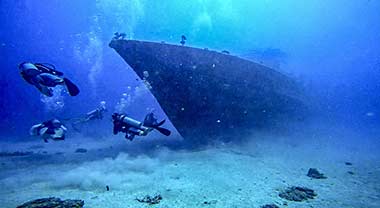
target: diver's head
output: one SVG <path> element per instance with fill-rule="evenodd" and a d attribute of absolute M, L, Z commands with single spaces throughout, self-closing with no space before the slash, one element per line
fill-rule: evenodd
<path fill-rule="evenodd" d="M 31 69 L 38 70 L 38 68 L 33 64 L 29 62 L 23 62 L 18 65 L 20 66 L 18 66 L 20 70 L 24 70 Z"/>
<path fill-rule="evenodd" d="M 120 115 L 122 114 L 117 113 L 113 113 L 112 116 L 113 121 L 117 121 L 120 120 Z"/>
<path fill-rule="evenodd" d="M 29 63 L 27 62 L 23 62 L 19 64 L 18 68 L 21 70 L 24 68 L 24 64 Z"/>
<path fill-rule="evenodd" d="M 61 126 L 61 122 L 57 119 L 53 119 L 51 122 L 53 127 L 57 128 Z"/>
<path fill-rule="evenodd" d="M 105 108 L 106 104 L 106 102 L 105 101 L 101 101 L 100 104 L 101 107 Z"/>

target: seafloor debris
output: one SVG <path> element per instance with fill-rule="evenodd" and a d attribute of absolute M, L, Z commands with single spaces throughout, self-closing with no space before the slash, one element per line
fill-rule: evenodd
<path fill-rule="evenodd" d="M 59 198 L 53 197 L 49 197 L 51 198 L 44 198 L 38 199 L 24 203 L 23 205 L 17 206 L 17 208 L 63 208 L 82 208 L 84 205 L 84 201 L 82 200 L 69 200 L 71 199 L 66 200 L 62 200 Z"/>
<path fill-rule="evenodd" d="M 30 149 L 41 149 L 45 147 L 42 145 L 33 145 L 28 148 Z"/>
<path fill-rule="evenodd" d="M 350 166 L 352 166 L 352 163 L 350 162 L 345 162 L 345 165 Z"/>
<path fill-rule="evenodd" d="M 350 171 L 346 172 L 351 175 L 354 175 L 354 172 Z"/>
<path fill-rule="evenodd" d="M 209 201 L 204 201 L 203 204 L 208 205 L 212 205 L 217 203 L 217 200 L 211 200 Z"/>
<path fill-rule="evenodd" d="M 75 153 L 86 153 L 87 151 L 88 150 L 83 148 L 79 148 L 75 150 Z"/>
<path fill-rule="evenodd" d="M 279 195 L 280 197 L 286 199 L 290 201 L 304 201 L 310 199 L 312 199 L 318 195 L 314 192 L 314 190 L 304 187 L 292 186 L 293 187 L 288 187 L 286 190 L 282 191 Z"/>
<path fill-rule="evenodd" d="M 0 157 L 7 157 L 22 156 L 26 156 L 31 155 L 34 153 L 31 151 L 24 152 L 18 151 L 14 152 L 0 152 Z"/>
<path fill-rule="evenodd" d="M 144 197 L 140 199 L 138 198 L 136 198 L 136 200 L 142 203 L 148 203 L 150 205 L 161 203 L 159 202 L 162 200 L 162 196 L 159 194 L 157 195 L 153 197 L 152 197 L 148 195 L 147 195 Z"/>
<path fill-rule="evenodd" d="M 280 207 L 274 204 L 266 204 L 268 205 L 264 205 L 259 208 L 278 208 Z"/>
<path fill-rule="evenodd" d="M 307 176 L 315 179 L 325 179 L 328 177 L 324 176 L 324 174 L 320 173 L 317 169 L 313 168 L 310 168 L 307 174 Z"/>

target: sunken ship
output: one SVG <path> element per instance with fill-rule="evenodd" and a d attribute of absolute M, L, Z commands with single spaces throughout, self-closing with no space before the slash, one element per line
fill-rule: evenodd
<path fill-rule="evenodd" d="M 243 137 L 255 128 L 270 128 L 279 122 L 288 122 L 290 118 L 296 118 L 300 113 L 300 109 L 304 109 L 304 102 L 302 90 L 293 79 L 277 71 L 254 62 L 221 52 L 172 44 L 132 40 L 119 40 L 113 39 L 109 44 L 127 63 L 148 86 L 150 90 L 155 97 L 170 120 L 184 139 L 193 143 L 204 143 L 216 139 L 229 140 L 239 137 Z"/>

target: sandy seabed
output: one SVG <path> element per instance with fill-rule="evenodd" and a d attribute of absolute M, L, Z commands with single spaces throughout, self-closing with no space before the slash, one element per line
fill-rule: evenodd
<path fill-rule="evenodd" d="M 36 152 L 31 155 L 15 157 L 1 157 L 0 186 L 0 206 L 4 208 L 15 207 L 29 200 L 54 196 L 63 199 L 81 199 L 85 201 L 85 207 L 92 208 L 118 207 L 122 208 L 131 207 L 227 207 L 246 208 L 259 207 L 266 204 L 275 204 L 281 207 L 331 207 L 380 208 L 380 155 L 374 145 L 364 145 L 360 142 L 346 146 L 339 138 L 311 139 L 302 143 L 296 142 L 290 138 L 265 138 L 239 145 L 222 144 L 195 151 L 174 151 L 158 146 L 156 151 L 148 156 L 144 154 L 127 154 L 134 148 L 125 141 L 112 139 L 112 147 L 110 142 L 90 142 L 85 139 L 69 142 L 44 144 L 40 141 L 13 145 L 9 143 L 2 144 L 2 151 L 20 150 Z M 313 189 L 318 196 L 303 202 L 294 202 L 283 199 L 277 195 L 288 186 L 303 186 Z M 140 203 L 135 199 L 160 193 L 163 198 L 159 204 L 151 205 Z M 327 176 L 327 179 L 312 179 L 306 176 L 308 168 L 316 168 Z M 86 147 L 87 153 L 74 153 L 77 147 Z M 347 166 L 346 161 L 353 164 Z M 120 148 L 129 145 L 127 149 Z M 105 190 L 108 185 L 110 190 Z"/>

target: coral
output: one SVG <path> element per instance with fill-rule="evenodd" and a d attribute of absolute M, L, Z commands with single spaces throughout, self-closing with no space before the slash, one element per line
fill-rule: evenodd
<path fill-rule="evenodd" d="M 317 169 L 313 168 L 310 168 L 307 174 L 307 176 L 315 179 L 325 179 L 328 177 L 324 176 L 324 174 L 320 173 Z"/>
<path fill-rule="evenodd" d="M 43 208 L 47 207 L 52 208 L 82 208 L 84 205 L 84 201 L 82 200 L 69 200 L 71 199 L 66 200 L 62 200 L 59 198 L 53 197 L 49 197 L 51 198 L 44 198 L 38 199 L 24 203 L 23 205 L 17 206 L 17 208 Z"/>
<path fill-rule="evenodd" d="M 161 203 L 159 202 L 162 200 L 162 196 L 159 194 L 157 195 L 153 197 L 152 197 L 148 195 L 147 195 L 144 197 L 140 199 L 138 198 L 136 198 L 136 200 L 142 203 L 148 203 L 150 205 Z"/>
<path fill-rule="evenodd" d="M 283 191 L 279 194 L 280 197 L 286 199 L 290 201 L 299 201 L 297 202 L 304 201 L 309 199 L 313 199 L 313 198 L 318 195 L 314 192 L 314 190 L 304 187 L 292 186 Z"/>

